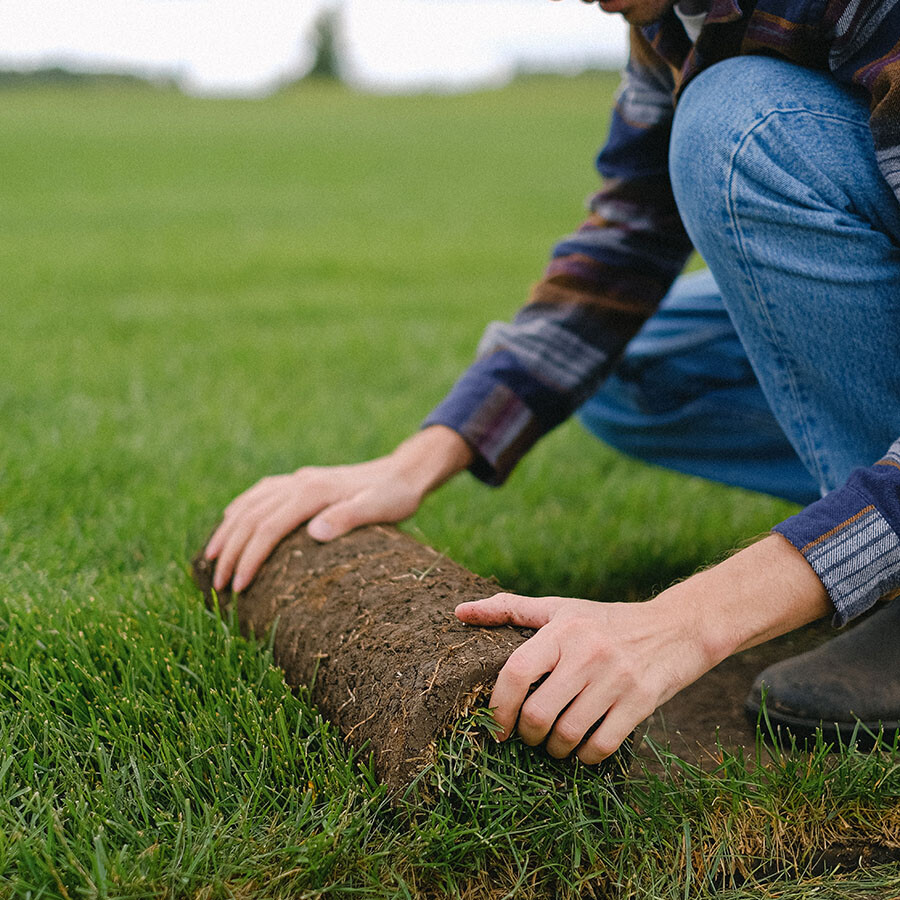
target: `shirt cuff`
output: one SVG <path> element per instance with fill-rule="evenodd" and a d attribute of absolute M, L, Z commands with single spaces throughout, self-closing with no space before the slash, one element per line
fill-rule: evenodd
<path fill-rule="evenodd" d="M 540 437 L 557 424 L 565 415 L 560 402 L 553 403 L 552 393 L 527 374 L 513 354 L 502 350 L 476 361 L 456 383 L 442 403 L 425 419 L 422 426 L 443 425 L 454 430 L 464 438 L 477 456 L 469 469 L 476 477 L 492 486 L 502 485 L 518 462 Z"/>
<path fill-rule="evenodd" d="M 854 471 L 846 483 L 772 529 L 787 538 L 801 553 L 822 581 L 835 608 L 834 625 L 842 626 L 871 607 L 880 599 L 896 592 L 900 586 L 900 470 L 886 459 L 874 466 Z"/>

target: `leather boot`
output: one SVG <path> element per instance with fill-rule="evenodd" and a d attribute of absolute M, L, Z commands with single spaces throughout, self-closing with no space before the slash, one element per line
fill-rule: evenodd
<path fill-rule="evenodd" d="M 875 735 L 882 731 L 888 744 L 900 728 L 900 600 L 896 600 L 847 632 L 813 650 L 774 664 L 758 676 L 745 702 L 745 710 L 752 723 L 756 723 L 765 689 L 767 715 L 775 731 L 794 736 L 801 741 L 814 735 L 817 728 L 821 728 L 826 741 L 846 745 L 854 739 L 859 747 L 872 747 Z"/>

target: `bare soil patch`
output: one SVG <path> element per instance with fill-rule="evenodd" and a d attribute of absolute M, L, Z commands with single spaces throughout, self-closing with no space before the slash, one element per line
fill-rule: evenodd
<path fill-rule="evenodd" d="M 683 759 L 707 769 L 715 768 L 719 761 L 718 745 L 733 753 L 755 753 L 756 727 L 745 716 L 743 703 L 757 675 L 774 662 L 812 649 L 833 636 L 834 630 L 830 623 L 821 621 L 730 657 L 682 691 L 657 710 L 645 723 L 645 731 L 655 742 L 664 745 Z M 647 747 L 642 745 L 641 756 L 649 761 L 653 756 Z"/>

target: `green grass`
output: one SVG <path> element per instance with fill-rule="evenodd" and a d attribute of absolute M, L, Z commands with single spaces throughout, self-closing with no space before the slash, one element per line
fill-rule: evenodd
<path fill-rule="evenodd" d="M 445 740 L 436 766 L 399 807 L 391 807 L 369 771 L 299 694 L 287 690 L 265 647 L 247 643 L 204 610 L 186 566 L 227 500 L 259 477 L 305 464 L 352 461 L 386 451 L 416 426 L 469 360 L 485 321 L 511 315 L 542 268 L 550 243 L 580 220 L 582 199 L 595 187 L 589 160 L 602 138 L 614 78 L 527 79 L 506 90 L 460 97 L 371 98 L 328 85 L 305 86 L 261 102 L 201 101 L 134 86 L 6 90 L 0 104 L 0 266 L 3 300 L 0 465 L 0 897 L 697 897 L 887 897 L 900 894 L 900 869 L 889 867 L 854 874 L 814 873 L 817 852 L 833 840 L 897 842 L 900 771 L 894 754 L 776 758 L 754 772 L 728 756 L 714 775 L 699 773 L 663 753 L 669 777 L 639 773 L 620 787 L 516 744 L 496 748 L 473 721 Z M 500 492 L 461 478 L 430 500 L 409 527 L 470 568 L 521 591 L 610 598 L 647 596 L 786 516 L 787 504 L 640 466 L 602 449 L 570 423 L 545 439 Z"/>

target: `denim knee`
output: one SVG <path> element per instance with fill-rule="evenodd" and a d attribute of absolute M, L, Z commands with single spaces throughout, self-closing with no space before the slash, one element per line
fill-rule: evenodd
<path fill-rule="evenodd" d="M 897 221 L 884 221 L 883 206 L 869 193 L 862 191 L 846 160 L 846 134 L 851 131 L 859 148 L 871 146 L 866 101 L 839 85 L 828 73 L 808 70 L 779 59 L 747 56 L 725 60 L 704 71 L 687 86 L 677 106 L 670 146 L 670 174 L 677 203 L 688 232 L 698 249 L 706 257 L 720 244 L 740 244 L 742 227 L 784 222 L 786 208 L 799 207 L 812 214 L 809 225 L 814 228 L 817 210 L 823 222 L 837 211 L 850 209 L 883 232 L 895 231 Z"/>
<path fill-rule="evenodd" d="M 676 110 L 669 156 L 673 190 L 690 237 L 714 274 L 725 306 L 775 416 L 805 466 L 824 492 L 838 486 L 855 466 L 868 465 L 882 454 L 900 430 L 900 381 L 897 376 L 900 318 L 896 301 L 900 279 L 900 206 L 879 168 L 873 146 L 865 100 L 826 74 L 767 57 L 738 57 L 711 66 L 686 87 Z"/>

